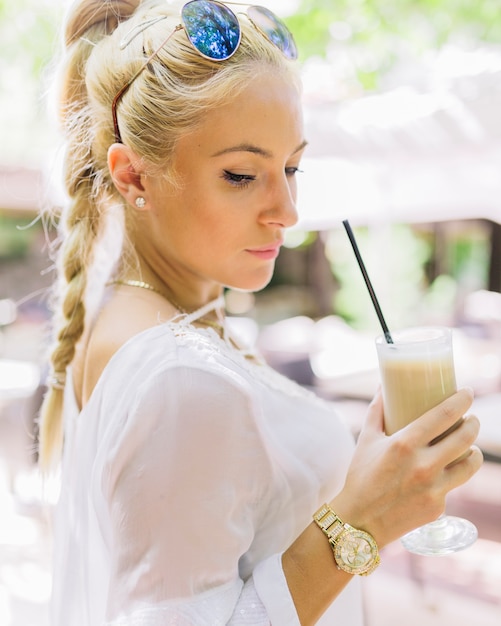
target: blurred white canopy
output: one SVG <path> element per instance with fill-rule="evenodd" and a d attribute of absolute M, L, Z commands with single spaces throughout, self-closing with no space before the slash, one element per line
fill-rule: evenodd
<path fill-rule="evenodd" d="M 419 63 L 403 59 L 389 78 L 384 91 L 374 95 L 348 99 L 339 96 L 342 81 L 331 62 L 310 59 L 304 67 L 306 136 L 309 145 L 299 180 L 299 228 L 318 230 L 337 226 L 347 217 L 354 224 L 405 222 L 412 223 L 468 218 L 485 218 L 501 223 L 501 47 L 466 49 L 448 47 Z M 61 155 L 46 159 L 44 172 L 19 168 L 0 168 L 0 210 L 36 211 L 44 204 L 58 204 L 64 197 L 59 176 Z M 44 189 L 47 177 L 51 181 L 50 189 Z"/>
<path fill-rule="evenodd" d="M 320 229 L 338 225 L 342 219 L 348 218 L 355 223 L 386 222 L 424 222 L 468 218 L 487 218 L 501 223 L 501 54 L 499 50 L 480 49 L 469 51 L 446 49 L 424 68 L 408 68 L 407 84 L 403 71 L 393 78 L 393 83 L 403 85 L 380 94 L 340 103 L 328 98 L 325 89 L 308 86 L 308 68 L 306 68 L 305 120 L 307 138 L 310 144 L 299 184 L 300 228 Z"/>

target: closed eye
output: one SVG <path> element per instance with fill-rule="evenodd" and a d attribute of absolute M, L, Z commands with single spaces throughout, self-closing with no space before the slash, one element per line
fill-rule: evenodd
<path fill-rule="evenodd" d="M 304 171 L 296 167 L 287 167 L 285 170 L 287 176 L 293 176 L 297 173 L 301 173 Z"/>
<path fill-rule="evenodd" d="M 247 187 L 251 182 L 255 180 L 255 176 L 246 174 L 239 174 L 231 172 L 225 169 L 223 172 L 222 178 L 227 181 L 232 185 L 238 187 Z"/>

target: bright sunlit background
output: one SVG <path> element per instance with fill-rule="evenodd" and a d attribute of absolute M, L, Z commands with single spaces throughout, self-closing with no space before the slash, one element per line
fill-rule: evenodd
<path fill-rule="evenodd" d="M 339 404 L 355 435 L 378 379 L 373 340 L 381 330 L 341 221 L 349 218 L 390 328 L 415 324 L 447 324 L 454 328 L 458 383 L 472 385 L 477 395 L 474 406 L 482 422 L 480 442 L 488 460 L 474 481 L 452 497 L 448 508 L 475 521 L 481 537 L 471 550 L 445 559 L 411 558 L 394 545 L 386 551 L 381 569 L 366 582 L 367 626 L 420 625 L 434 626 L 499 625 L 501 618 L 501 173 L 501 11 L 497 0 L 269 0 L 266 4 L 285 19 L 297 38 L 303 79 L 306 132 L 309 145 L 299 178 L 299 224 L 289 233 L 270 286 L 259 294 L 227 293 L 227 307 L 239 331 L 258 337 L 259 345 L 273 366 Z M 44 387 L 48 292 L 53 276 L 46 242 L 55 234 L 37 218 L 40 210 L 61 203 L 60 178 L 61 142 L 56 128 L 52 81 L 52 60 L 58 51 L 61 16 L 69 0 L 0 0 L 0 373 L 0 624 L 7 626 L 48 626 L 47 602 L 50 591 L 50 507 L 42 506 L 41 485 L 36 469 L 34 422 Z"/>

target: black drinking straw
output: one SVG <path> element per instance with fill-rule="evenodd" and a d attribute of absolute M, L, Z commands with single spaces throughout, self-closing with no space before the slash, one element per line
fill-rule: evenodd
<path fill-rule="evenodd" d="M 348 220 L 343 220 L 343 224 L 347 233 L 360 268 L 367 287 L 379 320 L 387 343 L 392 344 L 394 343 L 390 332 L 386 323 L 377 298 L 373 288 L 358 247 L 355 237 Z"/>

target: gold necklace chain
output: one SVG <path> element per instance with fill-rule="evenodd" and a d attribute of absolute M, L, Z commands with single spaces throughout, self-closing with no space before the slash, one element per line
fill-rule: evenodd
<path fill-rule="evenodd" d="M 109 281 L 108 285 L 121 285 L 145 289 L 154 292 L 161 296 L 182 314 L 188 315 L 188 312 L 170 297 L 168 297 L 165 293 L 148 283 L 143 281 L 130 279 L 131 280 L 117 280 Z M 193 321 L 201 323 L 214 328 L 224 334 L 224 326 L 221 324 L 201 316 L 200 318 Z"/>

